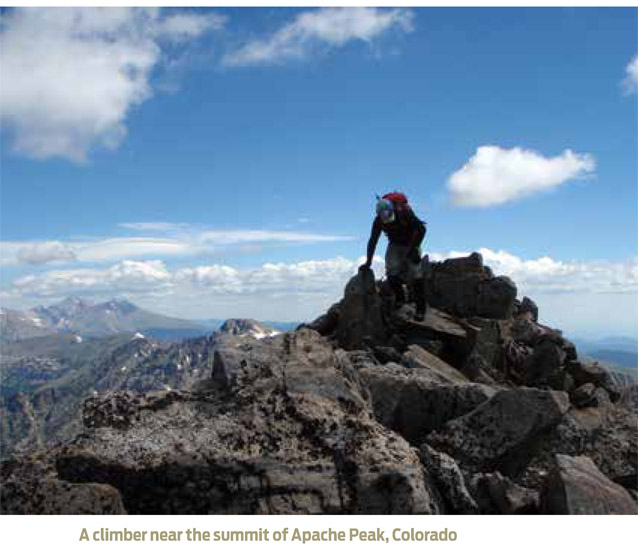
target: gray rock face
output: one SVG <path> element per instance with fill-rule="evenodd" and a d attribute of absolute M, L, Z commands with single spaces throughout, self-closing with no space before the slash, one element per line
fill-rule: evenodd
<path fill-rule="evenodd" d="M 385 336 L 384 325 L 382 315 L 382 302 L 377 289 L 373 270 L 360 270 L 357 275 L 352 278 L 346 286 L 336 330 L 336 338 L 340 346 L 345 349 L 360 349 L 372 343 L 383 341 Z"/>
<path fill-rule="evenodd" d="M 605 476 L 629 489 L 636 489 L 638 485 L 638 418 L 635 413 L 609 403 L 604 405 L 579 409 L 571 409 L 556 428 L 542 444 L 532 462 L 533 469 L 548 471 L 553 463 L 553 457 L 556 453 L 574 456 L 584 455 L 591 458 Z"/>
<path fill-rule="evenodd" d="M 406 367 L 411 368 L 426 369 L 431 372 L 433 377 L 438 377 L 442 383 L 467 383 L 469 381 L 463 374 L 434 355 L 419 346 L 411 345 L 403 355 L 402 362 Z"/>
<path fill-rule="evenodd" d="M 638 513 L 638 508 L 627 491 L 623 487 L 612 482 L 601 473 L 590 458 L 582 456 L 574 457 L 558 454 L 556 458 L 556 464 L 547 480 L 544 496 L 544 505 L 546 513 L 553 514 L 634 514 Z"/>
<path fill-rule="evenodd" d="M 399 365 L 388 364 L 383 366 L 366 368 L 359 371 L 359 376 L 370 392 L 375 415 L 379 422 L 399 433 L 415 446 L 422 443 L 428 433 L 441 427 L 447 422 L 470 412 L 494 395 L 495 390 L 486 386 L 471 383 L 459 384 L 442 383 L 438 375 L 426 369 L 408 369 Z"/>
<path fill-rule="evenodd" d="M 621 394 L 620 389 L 616 384 L 608 371 L 597 363 L 592 362 L 570 361 L 566 367 L 568 372 L 572 376 L 577 387 L 585 384 L 590 383 L 603 388 L 608 392 L 613 401 L 617 401 Z"/>
<path fill-rule="evenodd" d="M 428 264 L 426 275 L 426 286 L 428 290 L 428 300 L 433 306 L 460 317 L 472 317 L 476 316 L 489 318 L 504 319 L 509 317 L 513 314 L 517 290 L 515 285 L 508 277 L 494 277 L 490 269 L 484 267 L 481 255 L 476 252 L 465 258 L 448 259 L 441 263 L 432 262 Z"/>
<path fill-rule="evenodd" d="M 58 479 L 44 463 L 26 460 L 11 460 L 3 463 L 0 473 L 1 489 L 0 514 L 60 514 L 94 514 L 117 515 L 126 513 L 118 491 L 110 485 L 98 483 L 74 484 Z"/>
<path fill-rule="evenodd" d="M 564 389 L 561 387 L 556 387 L 556 382 L 560 375 L 561 369 L 566 357 L 565 352 L 556 344 L 549 340 L 544 340 L 534 348 L 534 352 L 527 360 L 524 366 L 526 385 L 533 387 L 540 387 L 544 388 L 553 387 L 556 389 Z"/>
<path fill-rule="evenodd" d="M 212 380 L 226 387 L 234 385 L 240 368 L 242 357 L 242 353 L 238 350 L 227 349 L 215 350 L 213 359 Z"/>
<path fill-rule="evenodd" d="M 436 448 L 443 450 L 464 464 L 482 470 L 491 467 L 497 467 L 512 453 L 559 423 L 569 407 L 568 396 L 562 392 L 546 391 L 528 388 L 520 388 L 511 390 L 502 390 L 464 416 L 448 422 L 439 430 L 428 437 L 428 443 Z"/>
<path fill-rule="evenodd" d="M 420 453 L 427 472 L 433 478 L 435 487 L 439 489 L 446 506 L 445 512 L 457 514 L 478 514 L 479 508 L 476 502 L 468 490 L 466 486 L 463 474 L 455 461 L 445 453 L 439 452 L 424 443 L 420 448 Z"/>
<path fill-rule="evenodd" d="M 172 391 L 138 394 L 123 392 L 95 397 L 87 403 L 85 435 L 60 449 L 55 458 L 57 479 L 77 484 L 105 483 L 117 488 L 128 513 L 435 513 L 442 509 L 435 492 L 428 486 L 418 454 L 406 441 L 377 423 L 371 415 L 356 371 L 345 352 L 335 349 L 317 333 L 305 329 L 261 343 L 255 342 L 242 348 L 244 354 L 238 369 L 233 399 L 213 391 L 199 394 Z"/>

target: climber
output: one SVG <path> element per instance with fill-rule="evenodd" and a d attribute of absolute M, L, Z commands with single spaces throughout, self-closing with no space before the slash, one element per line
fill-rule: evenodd
<path fill-rule="evenodd" d="M 412 287 L 416 304 L 416 321 L 424 320 L 426 306 L 420 246 L 426 234 L 426 224 L 415 215 L 403 193 L 393 192 L 385 195 L 377 200 L 376 213 L 367 247 L 367 260 L 359 269 L 370 269 L 375 251 L 381 232 L 385 233 L 389 242 L 385 257 L 385 264 L 388 283 L 394 293 L 396 306 L 400 307 L 406 300 L 403 284 Z"/>

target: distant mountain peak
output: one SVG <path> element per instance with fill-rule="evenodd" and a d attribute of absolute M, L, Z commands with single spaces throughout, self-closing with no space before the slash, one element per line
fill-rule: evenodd
<path fill-rule="evenodd" d="M 261 339 L 279 334 L 280 332 L 253 319 L 239 318 L 232 318 L 226 320 L 222 325 L 219 330 L 220 333 L 236 336 L 250 336 L 257 339 Z"/>

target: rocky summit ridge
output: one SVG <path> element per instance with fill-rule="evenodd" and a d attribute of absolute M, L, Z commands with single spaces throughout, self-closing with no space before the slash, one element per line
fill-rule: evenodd
<path fill-rule="evenodd" d="M 638 428 L 634 387 L 622 388 L 600 365 L 579 360 L 575 346 L 557 330 L 538 323 L 538 306 L 528 298 L 518 301 L 514 282 L 494 275 L 477 253 L 469 257 L 429 263 L 426 272 L 429 309 L 424 323 L 414 322 L 412 303 L 395 310 L 393 294 L 369 271 L 361 271 L 347 283 L 343 298 L 318 319 L 291 332 L 258 338 L 240 338 L 229 331 L 221 337 L 198 340 L 199 352 L 191 361 L 207 375 L 182 388 L 149 392 L 128 390 L 99 392 L 84 402 L 82 433 L 71 440 L 30 455 L 16 456 L 1 463 L 1 513 L 185 514 L 190 513 L 529 514 L 636 514 L 638 475 Z"/>

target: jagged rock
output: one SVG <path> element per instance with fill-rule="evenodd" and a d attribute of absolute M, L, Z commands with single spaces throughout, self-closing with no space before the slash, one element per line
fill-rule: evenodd
<path fill-rule="evenodd" d="M 232 400 L 224 393 L 165 392 L 159 395 L 143 395 L 133 399 L 126 392 L 96 397 L 89 410 L 101 411 L 100 421 L 88 422 L 85 435 L 56 452 L 57 478 L 72 483 L 107 483 L 118 489 L 128 513 L 435 513 L 443 510 L 435 491 L 427 483 L 419 456 L 404 439 L 378 424 L 369 412 L 365 389 L 361 386 L 357 372 L 345 350 L 334 350 L 330 343 L 313 330 L 305 329 L 243 346 Z"/>
<path fill-rule="evenodd" d="M 517 288 L 514 282 L 509 278 L 505 276 L 499 276 L 480 283 L 477 304 L 477 315 L 483 317 L 498 319 L 507 319 L 513 314 L 514 308 L 514 303 L 517 293 Z"/>
<path fill-rule="evenodd" d="M 524 297 L 520 305 L 516 314 L 517 316 L 524 317 L 534 322 L 538 322 L 539 311 L 538 307 L 534 301 L 527 297 Z"/>
<path fill-rule="evenodd" d="M 411 369 L 395 364 L 388 364 L 383 366 L 367 368 L 359 371 L 359 376 L 370 392 L 375 415 L 379 422 L 399 433 L 414 445 L 421 443 L 429 432 L 442 426 L 448 421 L 468 413 L 492 396 L 496 391 L 486 386 L 471 383 L 457 384 L 442 383 L 440 375 L 428 369 Z"/>
<path fill-rule="evenodd" d="M 560 372 L 566 357 L 565 352 L 556 344 L 549 340 L 543 340 L 535 347 L 532 355 L 528 357 L 524 365 L 526 385 L 537 387 L 553 387 L 560 390 L 564 389 L 561 382 Z M 555 383 L 558 378 L 559 382 Z"/>
<path fill-rule="evenodd" d="M 385 338 L 385 331 L 382 313 L 382 304 L 377 289 L 373 271 L 369 269 L 363 269 L 347 283 L 340 309 L 340 313 L 336 331 L 336 338 L 341 348 L 348 349 L 359 349 L 383 342 Z"/>
<path fill-rule="evenodd" d="M 441 263 L 432 262 L 428 264 L 425 275 L 428 292 L 428 301 L 435 307 L 463 318 L 478 316 L 482 317 L 502 319 L 509 318 L 513 314 L 517 290 L 513 282 L 508 277 L 494 277 L 491 270 L 483 266 L 483 261 L 481 255 L 473 252 L 469 257 L 449 259 Z"/>
<path fill-rule="evenodd" d="M 429 307 L 423 322 L 415 322 L 409 316 L 401 323 L 393 328 L 395 332 L 400 331 L 406 346 L 417 345 L 425 349 L 438 352 L 435 354 L 454 367 L 461 368 L 465 363 L 469 355 L 475 347 L 477 335 L 481 330 L 469 323 L 462 321 L 432 307 Z"/>
<path fill-rule="evenodd" d="M 459 368 L 471 381 L 493 385 L 497 385 L 505 380 L 503 346 L 501 334 L 501 322 L 489 319 L 475 317 L 468 320 L 467 326 L 471 335 L 470 342 L 474 343 L 471 351 L 467 356 L 464 362 Z"/>
<path fill-rule="evenodd" d="M 454 383 L 464 383 L 469 381 L 464 375 L 453 367 L 449 365 L 439 358 L 419 346 L 411 345 L 403 355 L 401 360 L 402 364 L 409 368 L 428 369 L 440 377 L 441 382 Z"/>
<path fill-rule="evenodd" d="M 620 397 L 620 389 L 614 381 L 607 370 L 595 362 L 571 361 L 567 363 L 566 368 L 573 378 L 576 386 L 577 387 L 584 384 L 590 383 L 603 388 L 607 391 L 613 401 L 617 401 Z"/>
<path fill-rule="evenodd" d="M 602 474 L 591 459 L 585 456 L 572 457 L 558 454 L 556 458 L 556 463 L 547 480 L 543 497 L 545 512 L 551 514 L 638 514 L 638 508 L 627 491 L 621 486 L 612 482 Z"/>
<path fill-rule="evenodd" d="M 574 406 L 581 408 L 590 407 L 594 407 L 598 405 L 598 399 L 596 393 L 597 387 L 590 382 L 579 387 L 571 394 L 570 399 Z"/>
<path fill-rule="evenodd" d="M 212 380 L 225 387 L 233 386 L 236 382 L 237 374 L 241 365 L 242 355 L 241 351 L 230 349 L 223 349 L 221 350 L 215 350 L 213 359 L 212 376 Z"/>
<path fill-rule="evenodd" d="M 536 344 L 539 339 L 543 337 L 546 333 L 540 326 L 528 318 L 523 317 L 512 320 L 509 330 L 510 335 L 513 340 L 517 342 L 532 346 Z"/>
<path fill-rule="evenodd" d="M 472 476 L 469 484 L 479 506 L 481 514 L 531 514 L 538 513 L 540 499 L 538 491 L 519 486 L 507 477 L 497 471 L 488 473 L 480 473 Z"/>
<path fill-rule="evenodd" d="M 66 514 L 126 514 L 118 490 L 108 484 L 96 483 L 75 484 L 57 479 L 47 463 L 17 459 L 3 462 L 0 471 L 0 514 L 57 514 L 62 512 Z"/>
<path fill-rule="evenodd" d="M 573 456 L 584 455 L 592 459 L 605 476 L 629 489 L 638 489 L 638 418 L 636 414 L 622 407 L 601 401 L 598 407 L 590 407 L 582 409 L 571 408 L 563 419 L 534 452 L 523 480 L 527 485 L 540 486 L 542 480 L 553 464 L 554 454 L 559 453 Z"/>
<path fill-rule="evenodd" d="M 569 407 L 568 397 L 564 392 L 546 391 L 529 388 L 518 388 L 510 390 L 502 390 L 467 414 L 459 418 L 449 421 L 438 431 L 429 435 L 427 439 L 428 444 L 449 454 L 464 465 L 481 470 L 492 467 L 504 467 L 509 455 L 523 447 L 530 444 L 533 439 L 545 433 L 560 422 Z"/>
<path fill-rule="evenodd" d="M 301 325 L 301 328 L 309 328 L 316 331 L 323 336 L 328 336 L 333 334 L 336 330 L 339 322 L 341 306 L 340 302 L 332 305 L 327 312 L 310 323 L 306 325 Z"/>
<path fill-rule="evenodd" d="M 420 446 L 420 454 L 427 472 L 433 478 L 435 486 L 438 490 L 445 504 L 446 513 L 463 514 L 478 514 L 478 505 L 466 487 L 464 477 L 457 463 L 449 456 L 432 448 L 426 444 Z"/>

